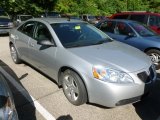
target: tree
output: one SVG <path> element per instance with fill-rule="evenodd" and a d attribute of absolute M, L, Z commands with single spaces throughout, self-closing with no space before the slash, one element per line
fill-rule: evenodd
<path fill-rule="evenodd" d="M 58 0 L 3 0 L 0 2 L 0 6 L 3 6 L 3 9 L 9 13 L 13 15 L 14 14 L 29 14 L 36 15 L 41 12 L 44 12 L 46 10 L 53 10 L 55 5 L 57 1 Z"/>
<path fill-rule="evenodd" d="M 126 11 L 128 10 L 133 11 L 131 10 L 140 11 L 153 11 L 160 12 L 160 0 L 1 0 L 0 5 L 6 11 L 11 14 L 24 14 L 22 13 L 36 15 L 40 13 L 40 12 L 51 11 L 58 11 L 62 13 L 67 13 L 75 15 L 85 14 L 102 15 L 110 15 L 117 12 L 118 11 Z"/>

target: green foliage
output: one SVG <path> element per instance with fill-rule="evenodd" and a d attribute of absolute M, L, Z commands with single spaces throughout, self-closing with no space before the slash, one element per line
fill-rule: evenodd
<path fill-rule="evenodd" d="M 85 14 L 102 15 L 110 15 L 117 12 L 118 11 L 149 11 L 160 12 L 160 0 L 1 0 L 0 5 L 0 7 L 4 9 L 11 14 L 15 14 L 17 13 L 24 14 L 22 13 L 36 15 L 39 13 L 46 11 L 58 11 L 62 13 L 67 13 L 75 15 Z"/>

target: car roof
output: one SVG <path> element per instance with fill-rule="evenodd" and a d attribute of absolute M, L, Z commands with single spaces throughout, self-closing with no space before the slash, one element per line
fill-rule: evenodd
<path fill-rule="evenodd" d="M 113 16 L 118 15 L 132 14 L 136 14 L 147 15 L 155 15 L 160 16 L 160 14 L 158 13 L 151 12 L 143 11 L 125 11 L 123 12 L 124 11 L 117 13 L 113 14 Z"/>
<path fill-rule="evenodd" d="M 135 22 L 133 23 L 139 23 L 139 22 L 131 20 L 123 19 L 108 19 L 105 21 L 115 21 L 120 22 L 131 23 Z"/>
<path fill-rule="evenodd" d="M 33 15 L 23 14 L 19 14 L 16 16 L 31 16 Z"/>
<path fill-rule="evenodd" d="M 48 24 L 57 23 L 63 23 L 66 22 L 64 23 L 69 22 L 67 23 L 72 22 L 70 23 L 77 22 L 82 22 L 84 21 L 74 19 L 64 18 L 34 18 L 29 20 L 30 21 L 42 21 L 50 23 Z"/>

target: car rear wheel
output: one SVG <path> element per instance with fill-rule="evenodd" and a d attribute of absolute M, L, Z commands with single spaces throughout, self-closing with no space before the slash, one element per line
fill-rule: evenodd
<path fill-rule="evenodd" d="M 146 52 L 149 57 L 150 55 L 151 60 L 154 64 L 157 70 L 160 69 L 160 51 L 155 49 L 152 49 Z"/>
<path fill-rule="evenodd" d="M 10 46 L 10 51 L 12 59 L 14 62 L 14 63 L 18 64 L 22 63 L 21 62 L 20 58 L 19 58 L 16 50 L 13 44 L 11 45 Z"/>
<path fill-rule="evenodd" d="M 67 70 L 61 75 L 63 75 L 62 77 L 62 81 L 63 91 L 66 97 L 69 101 L 71 103 L 75 105 L 79 105 L 83 104 L 87 102 L 87 94 L 86 89 L 83 82 L 82 81 L 82 80 L 77 73 L 71 70 Z"/>

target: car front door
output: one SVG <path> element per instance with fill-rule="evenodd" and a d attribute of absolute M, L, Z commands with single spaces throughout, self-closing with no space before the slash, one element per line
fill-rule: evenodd
<path fill-rule="evenodd" d="M 24 24 L 25 25 L 20 26 L 14 36 L 15 36 L 15 43 L 17 50 L 18 51 L 21 58 L 22 59 L 26 61 L 30 60 L 28 58 L 28 44 L 29 40 L 33 37 L 33 33 L 35 25 L 35 22 L 31 21 L 27 22 Z"/>
<path fill-rule="evenodd" d="M 36 31 L 35 29 L 34 38 L 32 39 L 30 39 L 29 44 L 29 58 L 31 62 L 31 64 L 46 74 L 53 78 L 55 78 L 56 74 L 56 72 L 54 68 L 56 67 L 56 54 L 57 48 L 55 44 L 52 36 L 49 30 L 45 24 L 38 22 L 37 21 Z M 53 46 L 41 45 L 36 42 L 40 41 L 42 40 L 47 40 L 54 44 Z"/>
<path fill-rule="evenodd" d="M 139 46 L 140 48 L 139 44 L 141 43 L 140 37 L 138 38 L 136 34 L 132 28 L 126 23 L 122 22 L 117 22 L 117 23 L 114 29 L 114 36 L 116 39 L 114 40 L 117 40 L 121 42 L 125 43 L 138 48 L 140 49 Z"/>

